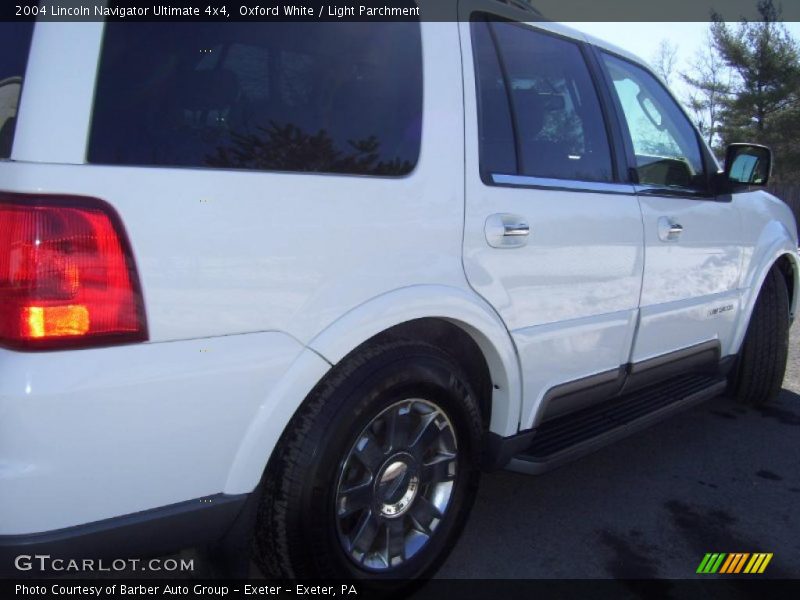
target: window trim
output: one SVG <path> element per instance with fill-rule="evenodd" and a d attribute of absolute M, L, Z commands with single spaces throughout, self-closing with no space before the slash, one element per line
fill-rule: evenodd
<path fill-rule="evenodd" d="M 510 83 L 505 60 L 500 51 L 496 33 L 485 13 L 475 12 L 470 15 L 469 28 L 472 51 L 476 98 L 475 102 L 478 134 L 479 172 L 482 181 L 487 184 L 493 176 L 484 170 L 481 159 L 481 145 L 480 141 L 482 134 L 481 103 L 479 89 L 481 79 L 478 69 L 478 62 L 475 58 L 475 43 L 473 35 L 473 23 L 480 23 L 484 26 L 491 41 L 491 45 L 503 83 L 508 108 L 510 125 L 514 142 L 514 160 L 516 173 L 520 171 L 521 163 L 521 146 L 518 132 L 516 112 L 512 101 Z"/>
<path fill-rule="evenodd" d="M 590 44 L 605 82 L 605 86 L 611 95 L 612 103 L 620 125 L 623 144 L 625 151 L 629 179 L 639 194 L 644 195 L 677 197 L 696 200 L 720 200 L 714 190 L 712 169 L 715 165 L 714 161 L 710 158 L 708 149 L 694 123 L 682 105 L 654 72 L 646 65 L 639 63 L 612 51 Z M 618 96 L 614 90 L 613 80 L 603 58 L 603 53 L 640 69 L 651 76 L 672 101 L 690 125 L 696 142 L 703 165 L 706 186 L 704 190 L 695 189 L 676 186 L 672 187 L 660 186 L 655 184 L 639 183 L 635 155 L 631 133 L 622 107 Z"/>
<path fill-rule="evenodd" d="M 539 189 L 550 189 L 589 192 L 618 193 L 604 190 L 604 186 L 619 186 L 626 194 L 631 192 L 629 175 L 623 167 L 622 155 L 628 160 L 621 142 L 623 137 L 618 129 L 617 113 L 609 103 L 613 98 L 606 87 L 606 82 L 588 42 L 533 26 L 529 23 L 510 19 L 488 10 L 480 9 L 471 12 L 469 16 L 469 30 L 475 87 L 475 102 L 478 131 L 477 145 L 479 178 L 487 186 L 529 187 Z M 599 181 L 576 179 L 562 179 L 523 175 L 519 173 L 521 164 L 519 136 L 515 108 L 511 97 L 509 79 L 504 57 L 501 53 L 494 28 L 490 25 L 494 22 L 509 23 L 532 32 L 571 43 L 577 47 L 587 71 L 599 105 L 607 140 L 611 166 L 611 181 Z M 515 161 L 517 173 L 513 174 L 490 173 L 484 170 L 481 159 L 480 129 L 481 125 L 479 79 L 472 26 L 473 21 L 482 22 L 486 24 L 504 82 L 514 140 Z M 500 177 L 505 183 L 498 183 Z"/>
<path fill-rule="evenodd" d="M 624 131 L 620 120 L 620 116 L 616 109 L 614 92 L 608 86 L 603 69 L 596 52 L 596 48 L 588 42 L 581 42 L 581 48 L 592 77 L 597 93 L 606 126 L 612 157 L 612 166 L 614 171 L 615 183 L 633 183 L 627 164 L 628 160 Z"/>
<path fill-rule="evenodd" d="M 492 185 L 502 187 L 520 187 L 536 189 L 592 193 L 600 193 L 631 196 L 637 194 L 634 184 L 622 182 L 602 182 L 548 178 L 524 175 L 495 173 L 491 175 Z"/>

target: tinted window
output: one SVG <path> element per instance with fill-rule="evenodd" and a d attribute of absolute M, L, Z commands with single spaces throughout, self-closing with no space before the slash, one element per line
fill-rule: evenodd
<path fill-rule="evenodd" d="M 518 174 L 538 177 L 592 181 L 612 181 L 612 165 L 609 142 L 599 101 L 588 69 L 578 44 L 513 23 L 494 22 L 489 25 L 495 36 L 505 77 L 505 88 L 511 95 L 512 119 L 516 126 Z M 483 111 L 498 111 L 490 116 L 481 114 L 481 122 L 505 121 L 503 103 L 498 100 L 486 101 L 486 96 L 505 94 L 495 82 L 496 76 L 478 77 Z M 490 136 L 483 136 L 482 155 L 491 165 L 499 142 L 507 143 L 504 136 L 492 144 L 486 143 Z M 477 52 L 478 72 L 492 70 L 488 49 Z M 479 37 L 475 43 L 483 43 Z"/>
<path fill-rule="evenodd" d="M 483 21 L 476 21 L 471 24 L 476 76 L 477 81 L 481 172 L 485 175 L 498 174 L 511 174 L 517 172 L 515 142 L 506 87 L 488 24 Z"/>
<path fill-rule="evenodd" d="M 20 23 L 0 22 L 0 158 L 6 158 L 10 156 L 22 83 L 27 61 L 34 23 Z"/>
<path fill-rule="evenodd" d="M 674 100 L 656 78 L 643 69 L 629 62 L 604 54 L 604 60 L 609 72 L 627 124 L 636 158 L 639 183 L 670 187 L 705 188 L 706 184 L 702 155 L 697 137 L 693 126 Z"/>
<path fill-rule="evenodd" d="M 202 23 L 107 23 L 100 66 L 88 157 L 90 162 L 108 164 L 184 166 L 387 175 L 402 175 L 412 170 L 419 154 L 422 108 L 421 42 L 418 23 Z"/>

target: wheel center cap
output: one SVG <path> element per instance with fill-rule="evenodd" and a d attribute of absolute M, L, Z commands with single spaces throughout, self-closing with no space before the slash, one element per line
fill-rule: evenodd
<path fill-rule="evenodd" d="M 388 461 L 382 469 L 376 488 L 376 496 L 381 514 L 387 517 L 392 517 L 401 515 L 408 509 L 416 495 L 419 485 L 419 479 L 412 465 L 410 457 L 402 456 L 395 456 Z"/>

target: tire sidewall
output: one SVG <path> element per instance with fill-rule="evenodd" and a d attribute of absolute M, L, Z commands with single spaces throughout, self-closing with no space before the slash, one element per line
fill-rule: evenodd
<path fill-rule="evenodd" d="M 300 512 L 305 517 L 295 525 L 301 528 L 307 552 L 311 553 L 315 572 L 325 577 L 383 580 L 404 580 L 425 578 L 441 564 L 462 528 L 474 500 L 479 478 L 478 463 L 481 429 L 475 417 L 477 410 L 475 396 L 455 363 L 432 349 L 422 348 L 410 353 L 390 352 L 361 366 L 336 388 L 328 399 L 334 409 L 332 419 L 328 423 L 317 422 L 309 433 L 308 440 L 317 440 L 314 460 L 304 477 L 303 502 Z M 359 568 L 345 553 L 340 543 L 336 522 L 335 507 L 336 486 L 345 460 L 360 434 L 377 415 L 396 402 L 411 398 L 419 398 L 436 404 L 445 414 L 452 424 L 456 438 L 458 458 L 454 487 L 446 512 L 430 541 L 412 557 L 396 568 L 386 571 L 369 571 Z"/>
<path fill-rule="evenodd" d="M 729 379 L 729 391 L 741 404 L 759 406 L 769 403 L 778 392 L 784 376 L 789 344 L 789 320 L 790 302 L 787 285 L 781 273 L 774 266 L 768 273 L 757 296 L 743 342 L 732 373 Z M 772 369 L 766 378 L 762 372 L 755 371 L 754 362 L 760 359 L 765 353 Z M 767 340 L 764 334 L 773 327 L 778 332 L 775 340 Z M 767 385 L 771 390 L 767 393 L 754 391 Z M 772 323 L 773 313 L 778 322 Z M 767 304 L 772 304 L 772 310 L 768 309 Z"/>

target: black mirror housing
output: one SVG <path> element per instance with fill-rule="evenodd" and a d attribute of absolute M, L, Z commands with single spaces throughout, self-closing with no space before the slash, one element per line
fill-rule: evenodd
<path fill-rule="evenodd" d="M 725 182 L 731 187 L 750 186 L 764 187 L 768 183 L 772 167 L 772 154 L 771 149 L 763 145 L 744 143 L 735 143 L 728 146 L 726 150 L 724 177 Z"/>

